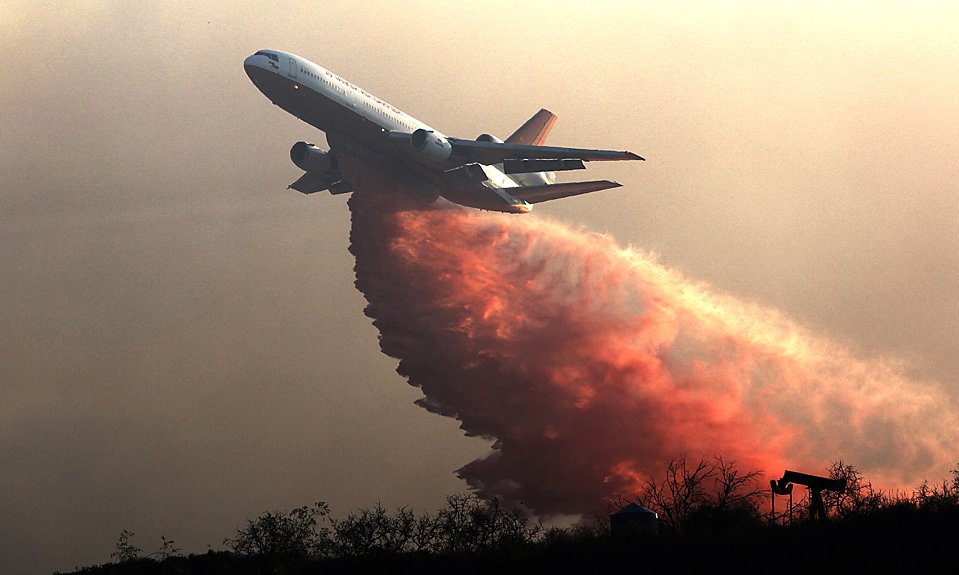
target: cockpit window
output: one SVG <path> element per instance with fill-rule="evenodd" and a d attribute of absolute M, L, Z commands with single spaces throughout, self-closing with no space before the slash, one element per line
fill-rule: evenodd
<path fill-rule="evenodd" d="M 257 55 L 262 55 L 266 56 L 271 60 L 277 62 L 278 62 L 278 56 L 274 54 L 269 53 L 262 51 L 258 51 L 254 54 Z"/>

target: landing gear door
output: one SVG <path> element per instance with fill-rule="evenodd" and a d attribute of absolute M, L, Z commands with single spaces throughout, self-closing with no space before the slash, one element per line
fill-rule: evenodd
<path fill-rule="evenodd" d="M 289 74 L 290 78 L 295 79 L 297 78 L 297 70 L 298 66 L 296 60 L 292 58 L 289 58 Z"/>

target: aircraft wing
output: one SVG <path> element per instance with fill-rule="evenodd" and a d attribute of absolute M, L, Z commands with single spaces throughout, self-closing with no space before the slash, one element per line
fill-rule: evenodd
<path fill-rule="evenodd" d="M 454 154 L 469 161 L 477 162 L 489 165 L 501 163 L 506 160 L 571 159 L 576 159 L 588 161 L 645 160 L 632 152 L 623 151 L 597 150 L 534 145 L 466 140 L 455 138 L 448 138 Z"/>

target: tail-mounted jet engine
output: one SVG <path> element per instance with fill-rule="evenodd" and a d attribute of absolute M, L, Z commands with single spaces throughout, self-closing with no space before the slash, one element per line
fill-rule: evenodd
<path fill-rule="evenodd" d="M 477 137 L 476 141 L 481 142 L 500 143 L 504 141 L 493 135 L 487 134 L 484 133 Z"/>

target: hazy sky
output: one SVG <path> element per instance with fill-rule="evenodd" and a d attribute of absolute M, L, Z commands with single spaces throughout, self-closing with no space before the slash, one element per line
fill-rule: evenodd
<path fill-rule="evenodd" d="M 452 136 L 507 135 L 541 106 L 559 115 L 551 144 L 633 150 L 648 162 L 590 166 L 591 177 L 618 179 L 624 188 L 538 206 L 532 217 L 557 219 L 660 254 L 662 262 L 725 293 L 780 309 L 810 330 L 841 342 L 862 357 L 902 357 L 913 375 L 959 391 L 959 96 L 959 9 L 948 3 L 689 3 L 601 2 L 584 10 L 582 2 L 347 2 L 202 4 L 110 2 L 40 5 L 17 1 L 0 4 L 0 352 L 0 557 L 13 572 L 43 572 L 106 561 L 122 528 L 137 532 L 134 542 L 149 551 L 170 536 L 187 551 L 203 551 L 262 511 L 327 500 L 338 514 L 377 502 L 431 509 L 465 486 L 452 472 L 486 451 L 488 442 L 464 438 L 456 423 L 412 405 L 421 394 L 394 372 L 396 361 L 382 355 L 354 279 L 348 246 L 349 214 L 344 197 L 305 197 L 284 188 L 301 174 L 288 158 L 288 147 L 300 138 L 323 144 L 322 134 L 270 104 L 246 78 L 241 61 L 257 49 L 275 48 L 303 55 Z"/>

